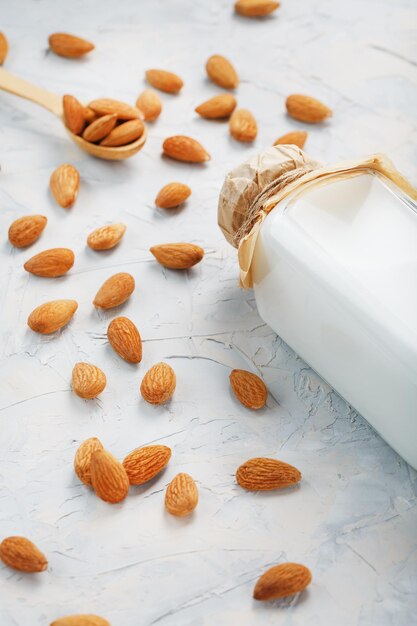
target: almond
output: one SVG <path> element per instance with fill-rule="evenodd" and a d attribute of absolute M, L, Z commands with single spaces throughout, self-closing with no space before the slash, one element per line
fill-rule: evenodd
<path fill-rule="evenodd" d="M 173 136 L 166 139 L 163 144 L 163 150 L 165 155 L 173 159 L 181 161 L 197 163 L 208 161 L 211 157 L 200 143 L 196 140 L 187 136 L 177 135 L 178 136 Z"/>
<path fill-rule="evenodd" d="M 97 292 L 93 302 L 94 306 L 105 309 L 109 309 L 120 305 L 127 300 L 135 289 L 135 279 L 128 273 L 122 273 L 124 272 L 115 274 L 106 280 Z"/>
<path fill-rule="evenodd" d="M 149 83 L 155 88 L 168 93 L 178 93 L 183 86 L 183 82 L 181 78 L 177 75 L 171 72 L 163 70 L 157 69 L 151 69 L 146 71 L 146 78 Z"/>
<path fill-rule="evenodd" d="M 109 622 L 105 619 L 97 615 L 91 614 L 80 614 L 76 615 L 71 615 L 65 616 L 53 621 L 50 626 L 111 626 Z"/>
<path fill-rule="evenodd" d="M 310 570 L 305 566 L 300 564 L 288 562 L 271 567 L 258 579 L 253 592 L 253 597 L 257 600 L 266 601 L 273 600 L 289 596 L 302 591 L 310 584 L 312 577 Z"/>
<path fill-rule="evenodd" d="M 159 116 L 162 110 L 162 102 L 158 94 L 154 91 L 150 89 L 146 89 L 141 93 L 137 99 L 136 103 L 136 107 L 143 112 L 145 121 L 152 121 L 156 120 Z"/>
<path fill-rule="evenodd" d="M 78 303 L 74 300 L 62 299 L 48 302 L 41 305 L 34 309 L 29 316 L 27 321 L 28 325 L 32 330 L 41 334 L 50 334 L 58 330 L 69 323 L 78 307 Z"/>
<path fill-rule="evenodd" d="M 158 262 L 165 267 L 171 269 L 189 269 L 201 261 L 204 256 L 204 250 L 200 247 L 196 245 L 188 243 L 172 243 L 168 244 L 163 244 L 151 247 L 150 250 Z"/>
<path fill-rule="evenodd" d="M 257 124 L 255 119 L 251 112 L 245 109 L 237 109 L 232 113 L 229 124 L 230 133 L 234 139 L 243 142 L 250 142 L 254 141 L 257 135 Z"/>
<path fill-rule="evenodd" d="M 116 246 L 121 240 L 126 230 L 126 226 L 121 223 L 115 223 L 97 229 L 91 232 L 87 239 L 87 245 L 94 250 L 107 250 Z"/>
<path fill-rule="evenodd" d="M 82 56 L 94 49 L 94 45 L 88 41 L 73 35 L 65 33 L 56 33 L 49 36 L 49 45 L 52 51 L 57 55 L 69 58 L 77 58 Z"/>
<path fill-rule="evenodd" d="M 301 149 L 303 148 L 307 138 L 307 132 L 303 131 L 294 131 L 286 134 L 280 137 L 275 141 L 273 145 L 279 145 L 286 144 L 295 145 Z"/>
<path fill-rule="evenodd" d="M 164 362 L 159 362 L 148 370 L 143 379 L 140 388 L 141 394 L 146 401 L 152 404 L 162 404 L 172 397 L 176 386 L 176 377 L 173 368 Z"/>
<path fill-rule="evenodd" d="M 279 489 L 288 487 L 293 485 L 301 480 L 301 474 L 298 469 L 287 463 L 275 459 L 259 457 L 250 459 L 239 467 L 236 473 L 236 478 L 239 485 L 244 488 L 251 491 L 259 491 Z"/>
<path fill-rule="evenodd" d="M 164 186 L 159 192 L 155 200 L 156 206 L 166 209 L 177 207 L 183 203 L 192 193 L 190 187 L 182 183 L 177 182 L 173 182 Z"/>
<path fill-rule="evenodd" d="M 103 446 L 98 438 L 93 437 L 84 441 L 77 450 L 74 460 L 74 470 L 80 481 L 87 485 L 91 485 L 91 478 L 90 467 L 92 454 L 97 450 L 104 450 Z"/>
<path fill-rule="evenodd" d="M 101 369 L 94 365 L 83 362 L 78 362 L 74 367 L 72 371 L 72 390 L 80 397 L 86 399 L 96 398 L 104 389 L 106 385 L 106 375 Z"/>
<path fill-rule="evenodd" d="M 229 117 L 235 108 L 237 104 L 235 97 L 230 94 L 221 94 L 210 99 L 204 102 L 195 108 L 195 111 L 202 117 L 208 119 L 219 119 Z"/>
<path fill-rule="evenodd" d="M 140 110 L 125 103 L 117 100 L 105 98 L 100 99 L 96 99 L 89 103 L 88 107 L 100 116 L 105 115 L 110 115 L 115 114 L 119 120 L 143 119 L 143 114 Z"/>
<path fill-rule="evenodd" d="M 206 70 L 209 78 L 218 85 L 226 89 L 235 89 L 239 83 L 239 79 L 236 71 L 231 62 L 221 55 L 213 55 L 208 60 L 206 64 Z"/>
<path fill-rule="evenodd" d="M 47 569 L 48 563 L 46 558 L 31 541 L 24 537 L 16 536 L 12 536 L 4 539 L 0 545 L 0 559 L 8 566 L 17 570 L 30 573 L 41 572 Z"/>
<path fill-rule="evenodd" d="M 97 496 L 103 500 L 110 503 L 116 503 L 121 501 L 127 496 L 129 488 L 129 480 L 125 468 L 115 457 L 105 450 L 98 449 L 92 453 L 90 465 L 91 482 Z"/>
<path fill-rule="evenodd" d="M 247 371 L 239 369 L 233 369 L 230 375 L 230 383 L 234 393 L 238 400 L 246 407 L 252 409 L 260 409 L 265 405 L 267 397 L 267 389 L 265 384 L 259 376 Z"/>
<path fill-rule="evenodd" d="M 63 114 L 66 127 L 73 133 L 77 135 L 81 134 L 84 128 L 86 121 L 84 114 L 84 107 L 73 95 L 63 95 Z"/>
<path fill-rule="evenodd" d="M 59 205 L 64 208 L 70 208 L 74 203 L 77 197 L 80 181 L 80 175 L 76 168 L 69 164 L 63 164 L 56 169 L 52 174 L 50 178 L 50 189 L 53 196 Z"/>
<path fill-rule="evenodd" d="M 178 473 L 172 480 L 168 486 L 165 497 L 165 506 L 167 511 L 173 515 L 181 517 L 188 515 L 195 509 L 198 503 L 198 489 L 192 477 L 186 473 Z"/>
<path fill-rule="evenodd" d="M 4 33 L 0 32 L 0 64 L 1 66 L 4 62 L 7 56 L 8 52 L 8 48 L 9 48 L 7 39 Z"/>
<path fill-rule="evenodd" d="M 142 358 L 142 343 L 140 333 L 132 321 L 125 317 L 116 317 L 109 325 L 107 331 L 107 336 L 110 344 L 117 354 L 127 361 L 133 363 L 139 363 Z"/>
<path fill-rule="evenodd" d="M 74 253 L 69 248 L 55 248 L 53 249 L 46 250 L 30 258 L 24 265 L 25 270 L 35 275 L 42 277 L 56 277 L 61 276 L 68 272 L 74 264 Z"/>
<path fill-rule="evenodd" d="M 83 110 L 83 114 L 85 121 L 89 124 L 96 120 L 98 116 L 98 114 L 89 107 L 84 105 Z"/>
<path fill-rule="evenodd" d="M 39 238 L 47 223 L 47 218 L 42 215 L 28 215 L 17 219 L 9 226 L 8 237 L 11 244 L 18 248 L 26 247 L 34 243 Z"/>
<path fill-rule="evenodd" d="M 250 17 L 262 17 L 270 14 L 277 9 L 280 5 L 280 3 L 273 0 L 238 0 L 235 4 L 235 8 L 236 12 L 243 16 Z"/>
<path fill-rule="evenodd" d="M 308 96 L 297 94 L 292 94 L 286 100 L 286 106 L 288 114 L 295 119 L 307 123 L 317 123 L 321 122 L 332 115 L 332 110 L 318 100 Z"/>
<path fill-rule="evenodd" d="M 98 118 L 86 127 L 82 135 L 85 140 L 91 142 L 97 142 L 101 140 L 109 134 L 114 128 L 116 124 L 117 120 L 117 116 L 114 114 L 110 114 L 108 115 L 104 115 Z"/>
<path fill-rule="evenodd" d="M 101 146 L 115 147 L 129 144 L 140 138 L 144 131 L 145 126 L 142 120 L 137 119 L 128 121 L 119 125 L 110 132 L 100 143 Z"/>
<path fill-rule="evenodd" d="M 164 469 L 171 457 L 171 449 L 163 445 L 152 445 L 136 449 L 129 453 L 122 462 L 128 476 L 130 484 L 135 485 L 141 485 L 153 478 Z"/>

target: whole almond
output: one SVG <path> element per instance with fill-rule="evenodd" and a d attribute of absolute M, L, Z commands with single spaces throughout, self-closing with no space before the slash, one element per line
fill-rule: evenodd
<path fill-rule="evenodd" d="M 261 457 L 250 459 L 239 467 L 236 473 L 236 478 L 239 485 L 244 488 L 251 491 L 261 491 L 285 488 L 293 485 L 299 482 L 302 476 L 298 469 L 291 465 L 275 459 Z"/>
<path fill-rule="evenodd" d="M 235 8 L 236 12 L 243 16 L 250 17 L 262 17 L 270 14 L 277 9 L 280 5 L 280 3 L 273 0 L 238 0 L 235 4 Z"/>
<path fill-rule="evenodd" d="M 165 497 L 165 506 L 167 511 L 173 515 L 181 517 L 188 515 L 195 509 L 198 503 L 198 489 L 192 477 L 186 473 L 178 473 L 172 480 L 168 486 Z"/>
<path fill-rule="evenodd" d="M 142 342 L 140 334 L 138 330 L 131 320 L 125 317 L 117 317 L 110 322 L 107 331 L 107 336 L 110 344 L 117 354 L 127 361 L 133 363 L 139 363 L 142 358 Z"/>
<path fill-rule="evenodd" d="M 146 89 L 141 93 L 137 99 L 136 103 L 136 107 L 143 112 L 145 121 L 152 121 L 156 120 L 159 116 L 162 110 L 162 102 L 159 96 L 155 91 L 150 89 Z"/>
<path fill-rule="evenodd" d="M 173 136 L 166 139 L 163 144 L 163 150 L 165 155 L 175 160 L 187 162 L 200 163 L 210 160 L 210 156 L 201 144 L 196 140 L 187 136 L 179 135 Z"/>
<path fill-rule="evenodd" d="M 95 46 L 88 41 L 73 35 L 65 33 L 56 33 L 49 36 L 49 45 L 52 51 L 57 55 L 69 58 L 77 58 L 82 56 L 93 50 Z"/>
<path fill-rule="evenodd" d="M 237 399 L 246 407 L 252 409 L 260 409 L 265 405 L 267 397 L 267 389 L 265 384 L 259 376 L 247 371 L 239 369 L 233 369 L 230 375 L 230 384 Z"/>
<path fill-rule="evenodd" d="M 101 140 L 109 134 L 114 128 L 116 124 L 117 120 L 117 116 L 114 114 L 110 114 L 108 115 L 104 115 L 98 118 L 86 127 L 82 135 L 85 140 L 91 142 L 97 142 Z"/>
<path fill-rule="evenodd" d="M 84 107 L 73 95 L 63 95 L 63 114 L 66 127 L 73 133 L 77 135 L 81 134 L 84 128 L 86 121 L 84 114 Z"/>
<path fill-rule="evenodd" d="M 35 275 L 42 277 L 56 277 L 61 276 L 68 272 L 74 264 L 74 255 L 73 251 L 67 248 L 55 248 L 46 250 L 30 258 L 24 265 L 25 270 Z"/>
<path fill-rule="evenodd" d="M 126 230 L 126 226 L 121 223 L 116 223 L 114 224 L 106 225 L 91 232 L 87 239 L 87 245 L 94 250 L 107 250 L 116 246 L 121 240 Z"/>
<path fill-rule="evenodd" d="M 29 316 L 27 321 L 28 325 L 32 330 L 41 334 L 50 334 L 58 330 L 69 323 L 78 307 L 78 303 L 74 300 L 62 299 L 48 302 L 36 307 Z"/>
<path fill-rule="evenodd" d="M 8 232 L 8 237 L 11 244 L 18 248 L 26 247 L 34 243 L 39 238 L 47 223 L 47 218 L 42 215 L 29 215 L 16 219 L 10 226 Z"/>
<path fill-rule="evenodd" d="M 105 619 L 97 615 L 91 614 L 80 614 L 76 615 L 70 615 L 59 618 L 53 621 L 50 626 L 111 626 L 109 622 Z"/>
<path fill-rule="evenodd" d="M 195 111 L 202 117 L 208 119 L 222 119 L 230 116 L 237 104 L 235 97 L 230 94 L 221 94 L 210 99 L 204 102 L 195 108 Z"/>
<path fill-rule="evenodd" d="M 85 121 L 89 124 L 96 120 L 98 118 L 98 114 L 89 107 L 84 105 L 83 110 L 83 114 Z"/>
<path fill-rule="evenodd" d="M 9 48 L 7 39 L 3 32 L 0 32 L 0 64 L 1 66 L 4 62 L 7 56 L 8 52 L 8 48 Z"/>
<path fill-rule="evenodd" d="M 17 570 L 30 573 L 41 572 L 47 569 L 48 563 L 46 558 L 31 541 L 24 537 L 16 536 L 12 536 L 4 539 L 0 545 L 0 559 L 8 566 Z"/>
<path fill-rule="evenodd" d="M 235 109 L 230 118 L 229 127 L 231 136 L 237 140 L 243 142 L 251 142 L 255 140 L 257 135 L 257 124 L 255 119 L 251 112 L 245 109 Z"/>
<path fill-rule="evenodd" d="M 256 600 L 267 601 L 273 600 L 289 596 L 302 591 L 310 584 L 312 577 L 310 570 L 305 566 L 300 564 L 288 562 L 271 567 L 258 579 L 253 592 L 253 596 Z"/>
<path fill-rule="evenodd" d="M 72 371 L 72 390 L 80 397 L 86 399 L 96 398 L 104 389 L 106 385 L 106 375 L 101 369 L 94 365 L 84 362 L 76 363 Z"/>
<path fill-rule="evenodd" d="M 91 101 L 88 106 L 91 109 L 100 116 L 105 115 L 110 115 L 115 114 L 119 120 L 143 119 L 143 115 L 142 111 L 123 102 L 117 100 L 105 98 L 102 98 Z"/>
<path fill-rule="evenodd" d="M 200 247 L 196 245 L 188 243 L 171 243 L 167 244 L 163 244 L 151 247 L 150 250 L 158 262 L 165 267 L 171 269 L 189 269 L 201 261 L 204 256 L 204 250 Z"/>
<path fill-rule="evenodd" d="M 120 305 L 127 300 L 135 289 L 135 281 L 132 275 L 123 272 L 115 274 L 106 280 L 97 292 L 93 302 L 94 306 L 105 309 L 109 309 Z"/>
<path fill-rule="evenodd" d="M 63 164 L 56 169 L 52 174 L 50 178 L 50 189 L 53 196 L 59 205 L 64 208 L 70 208 L 74 203 L 77 197 L 80 183 L 80 177 L 79 173 L 75 167 L 69 164 Z"/>
<path fill-rule="evenodd" d="M 219 86 L 228 89 L 235 89 L 239 83 L 239 79 L 236 70 L 228 59 L 220 55 L 213 55 L 208 60 L 206 64 L 206 71 L 210 79 Z"/>
<path fill-rule="evenodd" d="M 177 207 L 183 203 L 192 193 L 190 187 L 182 183 L 177 182 L 173 182 L 164 186 L 159 192 L 155 200 L 156 206 L 166 209 Z"/>
<path fill-rule="evenodd" d="M 288 114 L 295 119 L 307 123 L 320 123 L 332 115 L 332 110 L 318 100 L 311 97 L 299 94 L 292 94 L 286 100 L 286 106 Z"/>
<path fill-rule="evenodd" d="M 164 362 L 159 362 L 148 370 L 143 379 L 140 388 L 142 396 L 146 401 L 152 404 L 162 404 L 172 397 L 176 386 L 176 377 L 173 368 Z"/>
<path fill-rule="evenodd" d="M 171 72 L 159 69 L 151 69 L 146 71 L 146 78 L 149 83 L 155 88 L 168 93 L 178 93 L 183 86 L 183 82 L 181 78 L 177 75 Z"/>
<path fill-rule="evenodd" d="M 145 126 L 142 120 L 138 119 L 124 122 L 112 130 L 100 143 L 101 146 L 115 147 L 129 144 L 135 141 L 141 137 L 144 131 Z"/>
<path fill-rule="evenodd" d="M 122 462 L 128 476 L 130 484 L 135 485 L 140 485 L 146 483 L 162 471 L 169 461 L 172 453 L 169 447 L 162 445 L 153 445 L 135 449 L 129 453 Z"/>
<path fill-rule="evenodd" d="M 91 456 L 90 468 L 91 482 L 97 496 L 103 500 L 110 503 L 116 503 L 121 501 L 127 496 L 129 488 L 129 480 L 125 468 L 115 457 L 105 450 L 98 449 L 93 452 Z"/>
<path fill-rule="evenodd" d="M 91 480 L 90 467 L 92 454 L 97 450 L 104 450 L 103 446 L 98 438 L 93 437 L 84 441 L 77 450 L 74 460 L 74 470 L 80 481 L 87 485 L 91 485 Z"/>
<path fill-rule="evenodd" d="M 307 138 L 307 132 L 303 131 L 294 131 L 286 134 L 280 137 L 275 141 L 273 145 L 279 145 L 286 144 L 295 145 L 301 149 L 303 148 Z"/>

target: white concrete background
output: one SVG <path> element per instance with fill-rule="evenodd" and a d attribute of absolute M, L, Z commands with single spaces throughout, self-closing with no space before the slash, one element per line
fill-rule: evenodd
<path fill-rule="evenodd" d="M 50 559 L 47 573 L 25 576 L 0 566 L 0 622 L 2 626 L 42 626 L 65 613 L 96 612 L 116 626 L 267 626 L 411 626 L 417 613 L 417 537 L 416 474 L 259 319 L 252 293 L 238 289 L 236 254 L 224 241 L 216 225 L 217 194 L 227 171 L 290 129 L 302 127 L 284 115 L 285 95 L 301 91 L 321 98 L 335 110 L 334 118 L 322 127 L 309 128 L 308 153 L 326 162 L 384 150 L 413 182 L 417 182 L 416 0 L 326 0 L 286 0 L 271 19 L 250 21 L 234 15 L 231 0 L 146 0 L 90 1 L 17 0 L 2 4 L 1 27 L 11 41 L 6 69 L 58 93 L 73 93 L 84 101 L 104 95 L 133 102 L 144 87 L 144 70 L 158 66 L 178 72 L 186 83 L 180 96 L 163 95 L 164 113 L 150 128 L 146 149 L 127 163 L 105 163 L 86 156 L 71 144 L 59 121 L 35 105 L 0 93 L 1 344 L 0 459 L 0 535 L 21 534 L 32 538 Z M 95 435 L 120 459 L 134 447 L 159 442 L 172 446 L 173 457 L 165 473 L 144 488 L 132 488 L 128 500 L 117 506 L 106 505 L 76 479 L 72 469 L 74 453 L 82 440 Z M 246 146 L 229 139 L 227 123 L 207 122 L 194 115 L 194 106 L 222 90 L 205 80 L 204 61 L 215 52 L 233 60 L 241 77 L 237 100 L 256 114 L 260 129 L 256 143 Z M 286 607 L 257 603 L 250 598 L 255 580 L 270 565 L 286 560 L 300 561 L 310 567 L 315 578 L 308 592 Z M 257 455 L 274 456 L 298 466 L 305 477 L 297 489 L 265 494 L 246 493 L 235 484 L 234 471 L 242 461 Z M 77 298 L 80 307 L 72 323 L 56 336 L 40 337 L 26 327 L 27 314 L 39 303 L 60 297 Z M 105 331 L 110 320 L 120 313 L 136 321 L 144 340 L 144 359 L 138 368 L 123 362 L 107 346 Z M 266 409 L 254 414 L 240 406 L 230 393 L 227 376 L 232 366 L 248 368 L 263 375 L 271 392 Z M 149 256 L 149 245 L 177 240 L 192 241 L 204 246 L 207 258 L 187 274 L 165 271 Z M 140 399 L 139 384 L 144 371 L 161 358 L 173 365 L 179 381 L 173 402 L 163 407 L 150 407 Z M 164 512 L 164 489 L 178 471 L 191 472 L 200 487 L 200 505 L 191 519 L 174 519 Z M 68 276 L 50 281 L 26 274 L 21 265 L 30 255 L 53 246 L 70 246 L 76 254 L 76 264 Z M 121 269 L 133 273 L 138 287 L 125 307 L 105 313 L 95 311 L 90 302 L 104 278 Z M 199 138 L 213 156 L 206 166 L 181 165 L 160 157 L 164 137 L 182 132 Z M 59 208 L 48 193 L 48 181 L 52 170 L 65 161 L 75 164 L 83 177 L 78 200 L 70 211 Z M 72 366 L 83 359 L 103 367 L 109 384 L 98 401 L 82 401 L 69 390 Z M 28 250 L 14 250 L 6 240 L 10 221 L 33 211 L 48 215 L 48 226 L 40 240 Z M 97 49 L 83 61 L 69 61 L 46 51 L 49 33 L 65 30 L 92 40 Z M 116 220 L 128 225 L 121 246 L 102 255 L 85 248 L 86 235 L 94 228 Z M 161 185 L 176 179 L 189 184 L 194 192 L 183 209 L 169 213 L 155 209 L 153 200 Z"/>

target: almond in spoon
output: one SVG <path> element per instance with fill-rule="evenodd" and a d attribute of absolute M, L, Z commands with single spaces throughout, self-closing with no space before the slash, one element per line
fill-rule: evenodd
<path fill-rule="evenodd" d="M 47 559 L 30 540 L 20 536 L 11 536 L 4 539 L 0 545 L 0 558 L 4 564 L 14 569 L 24 572 L 32 573 L 46 571 L 48 564 Z"/>
<path fill-rule="evenodd" d="M 82 135 L 85 140 L 93 143 L 101 140 L 109 134 L 114 128 L 116 124 L 117 120 L 117 114 L 110 114 L 108 115 L 104 115 L 100 117 L 87 126 Z"/>
<path fill-rule="evenodd" d="M 182 79 L 177 75 L 171 72 L 165 70 L 157 69 L 151 69 L 146 71 L 146 78 L 149 83 L 155 88 L 168 93 L 178 93 L 181 89 L 183 85 Z"/>
<path fill-rule="evenodd" d="M 55 33 L 49 36 L 49 45 L 51 50 L 57 55 L 69 58 L 78 58 L 83 56 L 94 49 L 94 45 L 90 42 L 86 40 L 70 34 L 64 33 Z"/>
<path fill-rule="evenodd" d="M 188 243 L 172 243 L 168 244 L 163 244 L 151 247 L 150 250 L 158 262 L 165 267 L 171 269 L 189 269 L 201 261 L 204 256 L 204 250 L 200 247 L 196 245 Z"/>
<path fill-rule="evenodd" d="M 70 270 L 74 263 L 74 255 L 73 251 L 67 248 L 56 248 L 52 249 L 46 250 L 30 258 L 24 265 L 25 270 L 35 275 L 42 277 L 58 277 L 63 275 Z"/>
<path fill-rule="evenodd" d="M 4 62 L 7 56 L 8 52 L 8 42 L 6 37 L 4 33 L 0 32 L 0 64 L 1 66 Z"/>
<path fill-rule="evenodd" d="M 95 99 L 89 103 L 88 108 L 94 111 L 99 116 L 115 114 L 119 120 L 125 121 L 135 119 L 143 119 L 143 114 L 140 110 L 121 101 L 107 98 Z"/>
<path fill-rule="evenodd" d="M 87 239 L 87 245 L 94 250 L 106 250 L 111 249 L 117 245 L 121 240 L 126 230 L 126 226 L 121 223 L 115 223 L 97 229 L 91 232 Z"/>
<path fill-rule="evenodd" d="M 80 135 L 85 127 L 86 121 L 84 114 L 84 107 L 73 95 L 63 95 L 63 114 L 66 127 L 73 133 L 77 135 Z"/>
<path fill-rule="evenodd" d="M 127 300 L 135 289 L 135 282 L 133 276 L 127 273 L 122 272 L 113 275 L 105 281 L 98 291 L 94 299 L 93 303 L 95 307 L 106 309 L 112 308 L 118 306 Z"/>
<path fill-rule="evenodd" d="M 159 362 L 148 370 L 143 379 L 140 388 L 142 396 L 146 401 L 152 404 L 162 404 L 172 397 L 176 386 L 176 377 L 173 368 L 164 362 Z"/>
<path fill-rule="evenodd" d="M 97 450 L 104 450 L 103 446 L 98 438 L 93 437 L 86 440 L 79 446 L 74 459 L 74 470 L 80 481 L 87 485 L 91 485 L 91 478 L 90 467 L 92 454 Z"/>
<path fill-rule="evenodd" d="M 103 500 L 110 503 L 117 503 L 123 500 L 127 496 L 129 488 L 129 480 L 124 467 L 117 459 L 106 450 L 98 449 L 93 452 L 91 458 L 90 467 L 91 483 L 97 496 Z"/>
<path fill-rule="evenodd" d="M 208 119 L 220 119 L 228 117 L 231 115 L 237 104 L 235 97 L 230 94 L 221 94 L 210 99 L 197 106 L 195 110 L 201 117 Z"/>
<path fill-rule="evenodd" d="M 293 94 L 288 97 L 286 101 L 286 106 L 288 114 L 295 119 L 307 123 L 320 123 L 332 115 L 332 110 L 320 101 L 312 97 L 299 94 Z"/>
<path fill-rule="evenodd" d="M 244 488 L 251 491 L 262 491 L 279 489 L 291 486 L 299 482 L 302 476 L 298 469 L 291 465 L 276 459 L 261 457 L 250 459 L 239 467 L 236 473 L 236 478 L 239 485 Z"/>
<path fill-rule="evenodd" d="M 162 110 L 162 102 L 159 96 L 155 91 L 150 89 L 146 89 L 141 93 L 137 99 L 136 103 L 136 107 L 143 112 L 145 121 L 152 121 L 156 120 L 159 116 Z"/>
<path fill-rule="evenodd" d="M 167 511 L 174 516 L 183 517 L 190 514 L 196 507 L 198 503 L 198 489 L 192 477 L 186 473 L 178 473 L 172 480 L 168 486 L 165 497 L 165 506 Z"/>
<path fill-rule="evenodd" d="M 239 83 L 239 79 L 236 70 L 228 59 L 220 55 L 213 55 L 208 60 L 206 64 L 206 71 L 209 78 L 218 85 L 226 89 L 235 89 Z"/>
<path fill-rule="evenodd" d="M 79 362 L 74 367 L 72 371 L 72 390 L 80 397 L 86 399 L 92 399 L 97 397 L 104 389 L 106 385 L 106 376 L 102 370 L 96 366 L 85 362 Z"/>
<path fill-rule="evenodd" d="M 271 567 L 258 579 L 253 592 L 254 599 L 264 601 L 270 601 L 289 596 L 302 591 L 311 583 L 312 577 L 310 570 L 306 566 L 296 563 L 287 562 Z"/>
<path fill-rule="evenodd" d="M 127 361 L 133 363 L 139 363 L 142 358 L 142 342 L 140 334 L 138 330 L 131 320 L 125 317 L 118 317 L 113 319 L 107 330 L 107 336 L 110 344 L 117 354 Z"/>
<path fill-rule="evenodd" d="M 41 334 L 50 334 L 58 330 L 69 323 L 78 307 L 78 303 L 74 300 L 63 299 L 48 302 L 41 305 L 34 309 L 29 316 L 27 323 L 32 330 Z"/>
<path fill-rule="evenodd" d="M 196 163 L 201 163 L 210 160 L 210 155 L 198 141 L 190 137 L 181 135 L 173 136 L 166 139 L 163 144 L 163 150 L 165 155 L 175 160 Z"/>
<path fill-rule="evenodd" d="M 34 243 L 39 238 L 47 223 L 47 218 L 42 215 L 28 215 L 17 219 L 9 226 L 8 237 L 11 244 L 18 248 L 26 247 Z"/>
<path fill-rule="evenodd" d="M 141 137 L 144 131 L 144 124 L 142 120 L 136 119 L 138 120 L 130 120 L 119 125 L 110 132 L 100 143 L 100 145 L 110 147 L 115 147 L 129 144 Z"/>
<path fill-rule="evenodd" d="M 162 445 L 153 445 L 135 449 L 129 453 L 122 462 L 128 476 L 130 484 L 135 485 L 140 485 L 146 483 L 162 471 L 169 461 L 172 453 L 169 447 Z"/>
<path fill-rule="evenodd" d="M 70 208 L 74 203 L 77 197 L 80 183 L 80 177 L 79 173 L 75 167 L 69 164 L 63 164 L 56 169 L 52 174 L 50 178 L 50 189 L 53 196 L 59 205 L 64 208 Z"/>

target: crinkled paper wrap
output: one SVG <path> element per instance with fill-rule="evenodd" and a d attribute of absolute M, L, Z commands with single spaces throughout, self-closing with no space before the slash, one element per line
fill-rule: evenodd
<path fill-rule="evenodd" d="M 240 269 L 240 283 L 243 288 L 252 288 L 251 266 L 257 238 L 261 226 L 268 213 L 281 201 L 291 193 L 301 191 L 303 186 L 313 183 L 324 184 L 326 177 L 331 176 L 332 181 L 360 173 L 364 170 L 373 170 L 385 176 L 395 184 L 406 194 L 417 201 L 417 191 L 395 168 L 391 161 L 385 155 L 376 154 L 366 158 L 344 162 L 324 167 L 309 157 L 300 149 L 293 145 L 280 145 L 269 149 L 247 161 L 233 170 L 227 175 L 220 194 L 218 210 L 218 223 L 227 240 L 238 249 L 238 257 Z"/>

